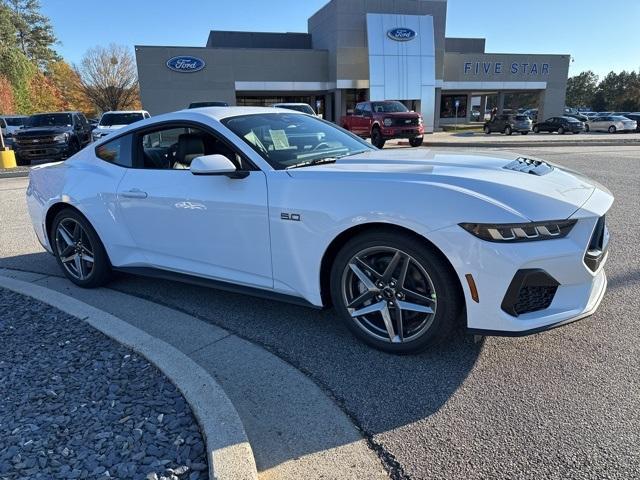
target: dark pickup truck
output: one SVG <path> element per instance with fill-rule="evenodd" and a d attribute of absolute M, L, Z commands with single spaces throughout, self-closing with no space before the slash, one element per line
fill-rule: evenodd
<path fill-rule="evenodd" d="M 401 103 L 397 101 L 371 101 L 358 103 L 354 109 L 353 114 L 342 117 L 340 126 L 363 138 L 371 138 L 371 143 L 378 148 L 383 148 L 386 141 L 390 139 L 405 138 L 409 139 L 410 145 L 416 148 L 422 144 L 424 133 L 423 119 L 420 114 L 410 111 Z"/>
<path fill-rule="evenodd" d="M 62 160 L 72 156 L 91 141 L 91 127 L 82 113 L 78 112 L 37 113 L 28 118 L 24 128 L 16 132 L 14 136 L 14 147 L 17 163 L 21 165 L 29 165 L 34 160 Z"/>

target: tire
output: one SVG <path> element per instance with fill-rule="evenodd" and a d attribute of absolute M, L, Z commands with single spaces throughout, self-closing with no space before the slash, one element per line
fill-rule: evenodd
<path fill-rule="evenodd" d="M 69 158 L 76 154 L 79 150 L 80 152 L 80 147 L 78 141 L 74 139 L 70 141 L 68 153 L 65 158 Z"/>
<path fill-rule="evenodd" d="M 75 210 L 67 208 L 55 215 L 50 233 L 51 246 L 57 261 L 65 276 L 75 284 L 84 288 L 95 288 L 103 285 L 108 282 L 111 274 L 111 265 L 103 245 L 96 232 L 87 220 Z M 75 259 L 66 262 L 62 259 L 71 257 L 79 257 L 79 262 Z M 76 226 L 81 228 L 80 232 L 76 230 Z M 87 259 L 92 258 L 93 264 Z M 64 233 L 60 231 L 61 227 Z"/>
<path fill-rule="evenodd" d="M 559 127 L 557 131 L 559 133 L 557 134 L 563 135 L 565 134 L 565 130 L 563 126 Z"/>
<path fill-rule="evenodd" d="M 530 132 L 526 131 L 521 131 L 521 133 L 520 131 L 521 135 L 526 135 Z"/>
<path fill-rule="evenodd" d="M 423 137 L 417 137 L 409 139 L 409 144 L 410 142 L 411 147 L 420 147 L 423 143 Z"/>
<path fill-rule="evenodd" d="M 23 158 L 16 153 L 14 153 L 16 161 L 16 165 L 19 166 L 27 166 L 31 165 L 31 161 Z"/>
<path fill-rule="evenodd" d="M 383 138 L 380 130 L 377 126 L 372 129 L 371 137 L 371 141 L 374 146 L 380 149 L 384 148 L 384 146 L 386 142 L 384 138 Z"/>
<path fill-rule="evenodd" d="M 615 126 L 613 125 L 612 125 L 608 128 L 608 132 L 612 134 L 616 133 L 617 130 Z"/>
<path fill-rule="evenodd" d="M 513 131 L 511 127 L 512 126 L 506 126 L 504 132 L 504 134 L 509 136 L 512 135 Z"/>
<path fill-rule="evenodd" d="M 540 129 L 537 125 L 533 127 L 533 132 L 537 134 L 540 133 Z"/>
<path fill-rule="evenodd" d="M 333 304 L 351 332 L 359 339 L 370 346 L 389 353 L 406 354 L 418 352 L 446 337 L 459 319 L 464 303 L 458 280 L 444 260 L 424 242 L 409 236 L 389 231 L 370 231 L 357 236 L 348 241 L 335 258 L 331 272 L 331 296 Z M 395 255 L 399 255 L 395 266 L 390 273 L 388 267 Z M 404 281 L 400 280 L 405 263 L 409 272 Z M 351 314 L 368 307 L 368 312 L 356 317 Z M 399 328 L 398 310 L 403 321 L 402 335 Z M 363 260 L 366 264 L 356 263 L 356 258 Z M 390 326 L 384 321 L 385 315 Z"/>
<path fill-rule="evenodd" d="M 484 126 L 483 130 L 485 134 L 490 134 L 491 132 L 490 128 L 488 126 Z"/>
<path fill-rule="evenodd" d="M 585 124 L 585 132 L 587 132 L 587 134 L 590 130 L 590 128 L 588 124 Z"/>

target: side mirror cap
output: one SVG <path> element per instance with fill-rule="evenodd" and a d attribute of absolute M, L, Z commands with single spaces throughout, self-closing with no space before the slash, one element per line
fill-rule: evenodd
<path fill-rule="evenodd" d="M 225 156 L 217 154 L 196 157 L 191 163 L 190 170 L 193 175 L 222 175 L 227 176 L 230 178 L 244 178 L 248 176 L 249 172 L 247 171 L 239 171 L 233 163 Z"/>

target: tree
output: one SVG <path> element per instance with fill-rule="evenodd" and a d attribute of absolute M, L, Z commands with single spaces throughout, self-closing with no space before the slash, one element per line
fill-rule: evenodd
<path fill-rule="evenodd" d="M 76 110 L 81 111 L 90 118 L 96 115 L 96 108 L 86 94 L 83 88 L 82 83 L 78 74 L 69 64 L 64 61 L 58 61 L 50 64 L 48 74 L 49 78 L 58 90 L 63 110 Z"/>
<path fill-rule="evenodd" d="M 48 18 L 40 13 L 40 0 L 0 0 L 5 8 L 5 12 L 10 11 L 9 19 L 15 30 L 15 44 L 27 58 L 33 62 L 40 68 L 44 70 L 51 61 L 61 59 L 52 47 L 58 42 Z"/>
<path fill-rule="evenodd" d="M 0 75 L 0 114 L 9 114 L 16 112 L 12 86 L 6 77 Z"/>
<path fill-rule="evenodd" d="M 14 47 L 0 44 L 0 73 L 11 83 L 16 111 L 20 113 L 28 113 L 32 112 L 30 95 L 28 87 L 30 80 L 37 70 L 37 69 L 27 58 L 21 51 Z"/>
<path fill-rule="evenodd" d="M 88 50 L 83 57 L 80 66 L 75 68 L 79 77 L 85 94 L 101 111 L 118 110 L 132 108 L 139 103 L 139 95 L 136 66 L 133 56 L 127 47 L 112 44 L 107 47 L 95 47 Z"/>
<path fill-rule="evenodd" d="M 63 110 L 63 102 L 59 91 L 50 79 L 41 72 L 37 70 L 29 81 L 28 88 L 31 101 L 31 113 Z"/>
<path fill-rule="evenodd" d="M 567 105 L 575 107 L 591 106 L 598 86 L 598 76 L 593 72 L 589 70 L 581 73 L 579 75 L 569 78 L 567 82 L 566 101 Z"/>

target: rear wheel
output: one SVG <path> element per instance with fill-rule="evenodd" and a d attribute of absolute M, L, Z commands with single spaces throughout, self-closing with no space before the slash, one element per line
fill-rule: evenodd
<path fill-rule="evenodd" d="M 585 132 L 589 132 L 590 130 L 590 128 L 588 124 L 585 124 Z"/>
<path fill-rule="evenodd" d="M 420 147 L 423 143 L 423 137 L 417 137 L 409 139 L 409 142 L 412 147 Z"/>
<path fill-rule="evenodd" d="M 565 130 L 562 126 L 558 128 L 557 132 L 561 135 L 565 134 Z"/>
<path fill-rule="evenodd" d="M 58 213 L 54 219 L 50 233 L 51 245 L 57 260 L 66 277 L 77 285 L 86 288 L 95 288 L 103 285 L 108 281 L 111 271 L 109 260 L 103 245 L 94 229 L 84 217 L 74 210 L 66 209 Z"/>
<path fill-rule="evenodd" d="M 349 241 L 337 255 L 331 271 L 331 295 L 334 304 L 352 333 L 361 340 L 374 347 L 392 353 L 404 354 L 420 351 L 448 334 L 458 318 L 463 304 L 457 280 L 443 260 L 426 245 L 419 240 L 392 232 L 370 232 L 358 236 Z"/>
<path fill-rule="evenodd" d="M 374 127 L 372 131 L 371 137 L 371 141 L 374 146 L 380 149 L 382 149 L 384 146 L 386 142 L 382 135 L 381 131 L 380 131 L 379 127 Z"/>
<path fill-rule="evenodd" d="M 512 127 L 510 126 L 506 126 L 504 131 L 505 135 L 512 135 Z"/>
<path fill-rule="evenodd" d="M 613 125 L 611 125 L 608 130 L 608 132 L 612 134 L 615 133 L 616 133 L 617 130 L 615 126 Z"/>
<path fill-rule="evenodd" d="M 537 134 L 540 133 L 540 129 L 537 125 L 533 127 L 533 132 Z"/>
<path fill-rule="evenodd" d="M 491 132 L 490 128 L 488 128 L 490 127 L 485 125 L 483 129 L 484 133 L 486 134 L 490 134 Z"/>

